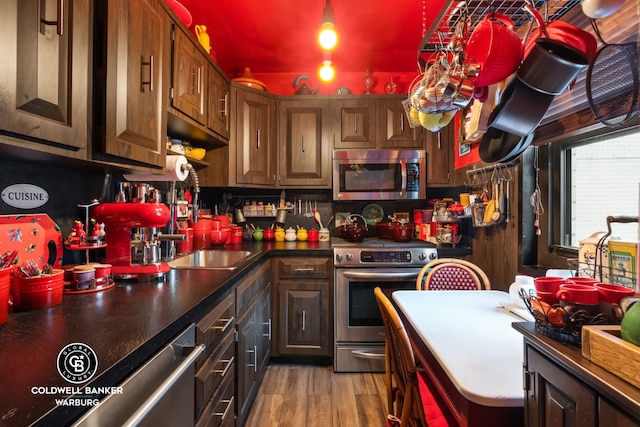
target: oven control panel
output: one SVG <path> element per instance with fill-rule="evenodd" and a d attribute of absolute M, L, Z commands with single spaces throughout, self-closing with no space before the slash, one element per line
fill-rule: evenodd
<path fill-rule="evenodd" d="M 360 251 L 360 262 L 367 263 L 378 263 L 382 262 L 387 263 L 410 263 L 412 260 L 412 255 L 411 251 Z"/>
<path fill-rule="evenodd" d="M 369 249 L 341 248 L 339 249 L 334 249 L 336 267 L 345 266 L 381 266 L 421 266 L 437 258 L 437 250 L 433 248 L 390 249 Z"/>

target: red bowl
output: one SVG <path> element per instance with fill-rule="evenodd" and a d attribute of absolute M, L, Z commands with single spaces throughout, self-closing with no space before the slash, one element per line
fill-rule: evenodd
<path fill-rule="evenodd" d="M 10 290 L 11 295 L 10 299 L 10 303 L 15 311 L 23 311 L 32 310 L 50 307 L 58 305 L 62 302 L 62 298 L 64 285 L 63 279 L 64 273 L 63 269 L 54 269 L 52 274 L 48 275 L 26 278 L 22 277 L 12 276 Z"/>
<path fill-rule="evenodd" d="M 210 233 L 211 237 L 211 245 L 214 246 L 219 246 L 224 245 L 229 237 L 229 229 L 225 228 L 225 229 L 216 230 L 212 230 Z"/>

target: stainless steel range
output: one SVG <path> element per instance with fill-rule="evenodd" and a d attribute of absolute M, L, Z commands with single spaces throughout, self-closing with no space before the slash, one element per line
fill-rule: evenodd
<path fill-rule="evenodd" d="M 437 258 L 437 250 L 434 246 L 422 241 L 405 243 L 398 243 L 374 239 L 366 239 L 364 243 L 332 242 L 334 255 L 335 277 L 334 307 L 335 311 L 334 332 L 335 339 L 334 360 L 334 371 L 339 372 L 385 372 L 384 349 L 385 334 L 380 313 L 373 291 L 378 285 L 389 297 L 393 291 L 401 289 L 415 289 L 415 282 L 421 268 L 430 261 Z"/>

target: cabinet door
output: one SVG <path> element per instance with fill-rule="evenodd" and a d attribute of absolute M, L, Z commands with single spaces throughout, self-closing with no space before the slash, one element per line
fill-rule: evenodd
<path fill-rule="evenodd" d="M 209 63 L 200 50 L 182 30 L 179 26 L 174 25 L 174 46 L 173 81 L 172 106 L 190 117 L 202 125 L 206 124 L 205 106 L 205 99 L 207 91 L 208 77 Z"/>
<path fill-rule="evenodd" d="M 218 71 L 213 65 L 209 64 L 208 77 L 208 86 L 209 94 L 207 98 L 208 102 L 207 117 L 207 127 L 212 130 L 222 137 L 227 142 L 230 136 L 229 119 L 230 93 L 230 87 L 229 83 Z"/>
<path fill-rule="evenodd" d="M 259 93 L 246 90 L 236 90 L 236 142 L 237 146 L 236 159 L 236 180 L 238 184 L 275 184 L 275 149 L 271 138 L 273 101 L 268 97 Z"/>
<path fill-rule="evenodd" d="M 257 303 L 257 327 L 256 331 L 257 345 L 257 359 L 258 363 L 257 370 L 257 377 L 260 378 L 266 373 L 266 367 L 270 357 L 271 353 L 272 321 L 271 308 L 271 294 L 272 286 L 270 280 L 264 290 L 258 298 Z"/>
<path fill-rule="evenodd" d="M 251 309 L 237 322 L 238 333 L 237 354 L 237 400 L 238 404 L 237 408 L 238 416 L 241 425 L 247 417 L 254 393 L 257 386 L 257 365 L 256 361 L 257 353 L 256 328 L 256 305 L 253 305 Z"/>
<path fill-rule="evenodd" d="M 138 164 L 165 167 L 166 132 L 170 55 L 170 28 L 168 16 L 157 0 L 140 0 L 136 1 L 120 0 L 95 0 L 95 24 L 96 30 L 96 100 L 104 105 L 96 106 L 95 124 L 96 140 L 100 142 L 99 151 L 93 155 L 98 159 L 111 160 L 115 157 L 119 163 Z"/>
<path fill-rule="evenodd" d="M 89 73 L 89 2 L 85 0 L 66 2 L 51 0 L 10 0 L 2 3 L 4 9 L 0 15 L 0 50 L 3 56 L 0 72 L 0 134 L 28 138 L 15 144 L 17 145 L 82 158 L 86 157 L 87 140 Z"/>
<path fill-rule="evenodd" d="M 331 157 L 330 143 L 331 125 L 330 102 L 325 100 L 305 100 L 303 101 L 281 101 L 279 108 L 279 184 L 283 186 L 297 186 L 321 188 L 331 188 Z"/>
<path fill-rule="evenodd" d="M 525 411 L 527 426 L 562 427 L 583 427 L 596 426 L 597 417 L 596 410 L 596 401 L 597 397 L 594 391 L 529 346 L 526 346 L 526 375 L 527 379 Z"/>
<path fill-rule="evenodd" d="M 603 427 L 638 427 L 640 420 L 635 419 L 620 410 L 603 398 L 598 398 L 598 426 Z"/>
<path fill-rule="evenodd" d="M 278 350 L 281 355 L 332 355 L 328 335 L 329 331 L 328 312 L 329 296 L 329 284 L 325 281 L 293 282 L 280 281 L 278 289 L 279 318 L 278 343 Z"/>
<path fill-rule="evenodd" d="M 448 185 L 450 182 L 450 177 L 452 157 L 453 133 L 450 125 L 435 134 L 425 130 L 423 131 L 426 141 L 427 169 L 427 183 L 429 186 L 436 185 Z"/>
<path fill-rule="evenodd" d="M 378 128 L 379 148 L 415 148 L 419 149 L 423 147 L 422 134 L 420 127 L 412 128 L 410 127 L 402 102 L 403 98 L 395 98 L 385 100 L 380 100 L 378 108 Z"/>
<path fill-rule="evenodd" d="M 334 107 L 334 117 L 335 149 L 351 149 L 355 148 L 370 149 L 376 149 L 376 143 L 375 134 L 376 112 L 375 103 L 367 99 L 361 99 L 357 100 L 344 100 L 337 103 Z"/>

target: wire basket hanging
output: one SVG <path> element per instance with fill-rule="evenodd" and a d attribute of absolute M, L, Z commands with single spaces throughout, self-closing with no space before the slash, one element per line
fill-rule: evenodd
<path fill-rule="evenodd" d="M 606 126 L 615 127 L 623 125 L 640 113 L 640 61 L 637 42 L 633 42 L 621 44 L 608 44 L 602 39 L 595 20 L 591 20 L 592 27 L 597 36 L 604 46 L 597 52 L 588 69 L 586 83 L 588 101 L 595 118 Z"/>

